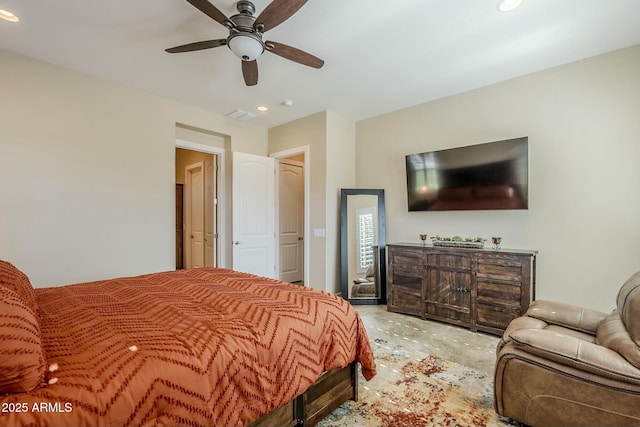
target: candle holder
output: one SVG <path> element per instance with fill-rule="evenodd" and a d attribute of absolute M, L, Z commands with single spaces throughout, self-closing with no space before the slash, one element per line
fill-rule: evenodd
<path fill-rule="evenodd" d="M 420 240 L 422 241 L 422 245 L 426 245 L 425 244 L 427 238 L 427 234 L 420 234 Z"/>
<path fill-rule="evenodd" d="M 500 249 L 501 239 L 503 238 L 499 237 L 492 237 L 493 249 Z"/>

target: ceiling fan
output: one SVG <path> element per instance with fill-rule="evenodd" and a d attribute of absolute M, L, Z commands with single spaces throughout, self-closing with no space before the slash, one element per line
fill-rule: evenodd
<path fill-rule="evenodd" d="M 247 86 L 256 85 L 258 80 L 258 69 L 256 59 L 266 51 L 270 52 L 295 62 L 315 68 L 321 68 L 325 62 L 315 56 L 296 48 L 276 42 L 263 40 L 263 33 L 279 25 L 299 10 L 308 0 L 274 0 L 255 18 L 255 5 L 249 0 L 239 0 L 236 6 L 239 13 L 228 18 L 207 0 L 186 0 L 191 4 L 205 14 L 224 26 L 229 30 L 229 36 L 225 39 L 210 40 L 191 43 L 166 49 L 167 53 L 180 53 L 213 48 L 226 45 L 230 48 L 233 53 L 242 60 L 242 73 Z"/>

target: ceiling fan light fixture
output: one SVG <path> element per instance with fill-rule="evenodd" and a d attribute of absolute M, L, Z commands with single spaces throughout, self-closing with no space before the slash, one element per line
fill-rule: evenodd
<path fill-rule="evenodd" d="M 513 10 L 517 8 L 522 4 L 523 0 L 501 0 L 497 7 L 499 11 L 504 12 L 508 12 Z"/>
<path fill-rule="evenodd" d="M 233 53 L 239 58 L 245 61 L 252 61 L 261 56 L 265 49 L 264 44 L 259 37 L 252 33 L 235 33 L 230 36 L 227 41 L 227 44 Z"/>
<path fill-rule="evenodd" d="M 5 10 L 0 9 L 0 19 L 2 19 L 9 22 L 13 22 L 14 23 L 19 22 L 19 18 L 17 16 L 10 12 Z"/>

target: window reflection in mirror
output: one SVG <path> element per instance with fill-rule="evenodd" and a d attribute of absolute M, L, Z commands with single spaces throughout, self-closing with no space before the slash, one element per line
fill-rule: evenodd
<path fill-rule="evenodd" d="M 386 300 L 384 293 L 386 288 L 382 282 L 384 277 L 381 273 L 384 269 L 384 258 L 380 261 L 380 254 L 384 252 L 384 199 L 383 190 L 372 190 L 342 189 L 341 222 L 341 242 L 342 282 L 343 296 L 353 302 L 362 303 L 378 303 Z"/>
<path fill-rule="evenodd" d="M 378 298 L 378 292 L 376 288 L 375 277 L 374 252 L 377 245 L 377 196 L 371 195 L 347 195 L 347 203 L 348 227 L 353 231 L 348 234 L 348 270 L 349 298 L 363 297 Z"/>

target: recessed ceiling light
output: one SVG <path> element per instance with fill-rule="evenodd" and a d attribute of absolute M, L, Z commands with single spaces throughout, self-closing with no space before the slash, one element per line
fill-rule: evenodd
<path fill-rule="evenodd" d="M 264 112 L 268 111 L 268 107 L 264 106 L 258 106 L 257 109 L 259 111 Z"/>
<path fill-rule="evenodd" d="M 294 105 L 294 101 L 292 100 L 286 99 L 288 100 L 284 100 L 282 103 L 283 106 L 290 107 Z"/>
<path fill-rule="evenodd" d="M 504 12 L 508 12 L 513 10 L 517 8 L 522 4 L 523 0 L 502 0 L 498 5 L 498 10 Z"/>
<path fill-rule="evenodd" d="M 14 23 L 19 21 L 18 17 L 12 13 L 8 11 L 0 9 L 0 18 L 9 22 L 14 22 Z"/>

